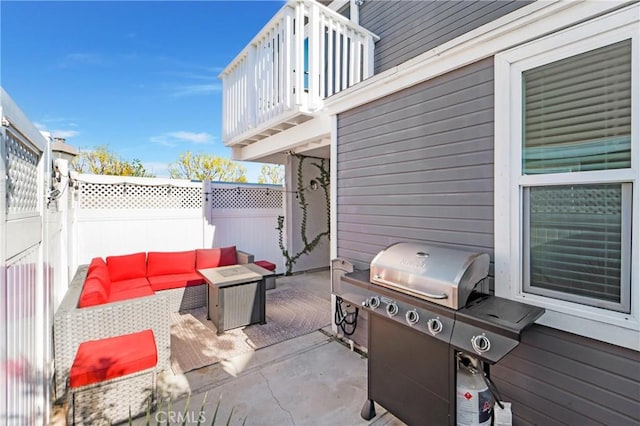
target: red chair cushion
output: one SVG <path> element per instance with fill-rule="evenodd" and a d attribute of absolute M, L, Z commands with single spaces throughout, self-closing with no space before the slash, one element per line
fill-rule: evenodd
<path fill-rule="evenodd" d="M 196 254 L 194 250 L 189 251 L 175 252 L 149 252 L 147 259 L 147 269 L 146 276 L 148 277 L 172 274 L 191 273 L 195 272 L 195 266 Z"/>
<path fill-rule="evenodd" d="M 189 273 L 147 277 L 153 291 L 158 291 L 177 288 L 184 288 L 184 287 L 200 285 L 206 283 L 205 279 L 199 274 L 195 272 Z"/>
<path fill-rule="evenodd" d="M 79 345 L 73 364 L 70 370 L 70 387 L 74 388 L 100 382 L 105 381 L 155 367 L 157 363 L 157 350 L 152 329 L 140 332 L 97 340 L 84 342 Z"/>
<path fill-rule="evenodd" d="M 133 254 L 117 256 L 110 256 L 106 258 L 106 261 L 111 281 L 120 281 L 130 279 L 146 277 L 146 253 L 143 252 Z"/>
<path fill-rule="evenodd" d="M 115 292 L 115 291 L 110 294 L 106 302 L 114 302 L 132 299 L 142 297 L 150 296 L 155 294 L 150 286 L 135 288 L 125 289 Z"/>
<path fill-rule="evenodd" d="M 263 268 L 271 271 L 275 271 L 276 267 L 276 265 L 275 264 L 265 260 L 260 260 L 253 263 Z"/>
<path fill-rule="evenodd" d="M 228 247 L 207 249 L 196 249 L 196 269 L 203 269 L 216 267 L 233 265 L 237 264 L 237 255 L 236 246 L 232 246 Z"/>

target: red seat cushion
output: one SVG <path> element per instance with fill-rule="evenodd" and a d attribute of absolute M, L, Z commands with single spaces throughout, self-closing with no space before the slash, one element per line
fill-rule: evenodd
<path fill-rule="evenodd" d="M 146 253 L 143 252 L 133 254 L 117 256 L 109 256 L 106 260 L 111 281 L 120 281 L 130 279 L 146 277 Z"/>
<path fill-rule="evenodd" d="M 195 272 L 195 266 L 196 254 L 194 250 L 189 251 L 175 252 L 149 252 L 147 259 L 147 269 L 146 276 L 148 277 L 172 274 L 191 273 Z"/>
<path fill-rule="evenodd" d="M 207 249 L 196 249 L 196 269 L 203 269 L 216 267 L 233 265 L 237 264 L 237 255 L 236 246 L 232 246 L 228 247 Z"/>
<path fill-rule="evenodd" d="M 116 292 L 112 292 L 109 296 L 107 302 L 114 302 L 132 299 L 142 297 L 150 296 L 155 294 L 149 285 L 145 287 L 133 288 L 124 290 L 124 289 Z"/>
<path fill-rule="evenodd" d="M 204 284 L 206 281 L 201 275 L 195 272 L 182 274 L 176 274 L 157 276 L 148 277 L 149 282 L 153 291 L 158 291 L 179 288 Z"/>
<path fill-rule="evenodd" d="M 79 345 L 73 364 L 70 370 L 70 387 L 74 388 L 100 382 L 105 381 L 155 367 L 157 363 L 157 350 L 152 329 L 140 332 L 97 340 L 84 342 Z"/>
<path fill-rule="evenodd" d="M 260 260 L 253 263 L 263 268 L 271 271 L 275 271 L 276 267 L 276 265 L 275 264 L 265 260 Z"/>
<path fill-rule="evenodd" d="M 147 278 L 135 278 L 126 280 L 111 282 L 111 292 L 118 292 L 137 288 L 150 287 L 149 282 Z"/>

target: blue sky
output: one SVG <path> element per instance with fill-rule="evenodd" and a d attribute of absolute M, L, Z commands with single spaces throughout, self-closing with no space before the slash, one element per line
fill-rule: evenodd
<path fill-rule="evenodd" d="M 104 145 L 127 160 L 140 159 L 148 170 L 160 176 L 166 175 L 167 164 L 178 159 L 180 153 L 190 151 L 230 157 L 232 151 L 221 142 L 221 83 L 216 77 L 248 43 L 283 5 L 284 1 L 73 1 L 2 1 L 0 5 L 1 31 L 1 56 L 0 83 L 27 116 L 40 128 L 66 139 L 68 143 L 82 150 Z M 247 168 L 249 180 L 254 182 L 260 167 L 242 163 Z"/>

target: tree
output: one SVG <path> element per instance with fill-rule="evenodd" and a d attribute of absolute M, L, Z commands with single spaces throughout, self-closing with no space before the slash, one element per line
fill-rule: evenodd
<path fill-rule="evenodd" d="M 261 184 L 283 184 L 284 180 L 284 168 L 282 165 L 270 164 L 271 165 L 264 164 L 261 168 L 260 174 L 257 182 Z"/>
<path fill-rule="evenodd" d="M 237 182 L 247 182 L 246 173 L 246 168 L 241 165 L 226 158 L 200 153 L 194 154 L 188 151 L 179 155 L 179 159 L 170 165 L 169 172 L 171 177 L 184 179 L 220 181 Z"/>
<path fill-rule="evenodd" d="M 111 151 L 105 146 L 99 146 L 91 150 L 83 150 L 74 161 L 72 165 L 73 169 L 80 173 L 84 173 L 102 175 L 130 176 L 141 177 L 156 177 L 152 174 L 147 172 L 139 159 L 134 159 L 131 162 L 123 159 L 115 153 Z"/>

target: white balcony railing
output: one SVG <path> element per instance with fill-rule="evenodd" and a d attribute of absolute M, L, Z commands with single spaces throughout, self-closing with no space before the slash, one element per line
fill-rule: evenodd
<path fill-rule="evenodd" d="M 285 5 L 220 75 L 223 85 L 223 139 L 226 145 L 231 145 L 277 123 L 281 119 L 299 114 L 312 114 L 322 106 L 322 100 L 359 82 L 373 74 L 374 44 L 378 37 L 330 9 L 312 0 L 292 0 Z"/>

